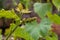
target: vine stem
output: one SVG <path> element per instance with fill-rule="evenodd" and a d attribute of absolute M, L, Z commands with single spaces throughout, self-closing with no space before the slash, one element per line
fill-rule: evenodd
<path fill-rule="evenodd" d="M 17 25 L 13 30 L 12 32 L 11 30 L 11 32 L 6 39 L 7 40 L 8 40 L 8 39 L 13 32 L 19 27 Z"/>
<path fill-rule="evenodd" d="M 26 21 L 36 20 L 36 17 L 33 17 L 33 19 L 29 18 L 31 19 L 24 19 L 21 21 L 20 22 L 17 26 L 16 24 L 16 26 L 10 33 L 7 37 L 6 40 L 9 40 L 7 39 L 11 36 L 9 35 L 13 35 L 11 34 L 20 26 L 24 23 L 28 22 Z M 22 17 L 22 15 L 18 15 L 17 13 L 18 17 Z M 22 14 L 21 11 L 20 14 Z"/>
<path fill-rule="evenodd" d="M 21 23 L 17 25 L 10 33 L 7 37 L 6 40 L 8 40 L 8 39 L 13 32 L 20 26 L 24 23 L 28 22 L 27 21 L 31 21 L 31 19 L 28 19 L 26 20 L 25 19 L 19 22 Z M 35 18 L 34 16 L 32 20 L 36 20 L 36 16 Z"/>
<path fill-rule="evenodd" d="M 10 33 L 7 37 L 6 40 L 9 40 L 7 39 L 11 36 L 9 35 L 13 35 L 12 34 L 19 26 L 18 24 Z M 20 26 L 22 23 L 21 21 Z"/>
<path fill-rule="evenodd" d="M 20 21 L 20 24 L 16 25 L 16 26 L 10 33 L 7 37 L 6 40 L 9 40 L 7 39 L 11 36 L 9 35 L 13 35 L 12 34 L 19 26 L 20 25 L 24 22 L 22 21 Z M 21 17 L 23 16 L 19 15 L 19 13 L 17 14 L 15 14 L 19 17 Z M 21 14 L 21 11 L 20 13 Z"/>

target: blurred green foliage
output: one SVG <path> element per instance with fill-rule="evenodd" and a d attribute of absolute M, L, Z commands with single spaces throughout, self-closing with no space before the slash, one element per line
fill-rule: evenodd
<path fill-rule="evenodd" d="M 15 31 L 10 36 L 13 36 L 14 38 L 16 40 L 17 37 L 19 37 L 19 38 L 24 38 L 25 40 L 38 40 L 39 38 L 41 38 L 41 37 L 47 40 L 58 40 L 58 38 L 56 34 L 51 31 L 52 29 L 51 29 L 51 25 L 53 22 L 57 24 L 60 24 L 60 22 L 59 22 L 60 21 L 60 17 L 58 15 L 55 14 L 53 15 L 51 14 L 52 13 L 52 4 L 51 3 L 36 3 L 33 5 L 34 6 L 34 12 L 37 13 L 41 19 L 41 22 L 39 24 L 36 22 L 36 20 L 33 20 L 34 17 L 33 18 L 28 18 L 23 20 L 19 19 L 21 18 L 21 16 L 20 17 L 16 15 L 15 11 L 14 11 L 14 9 L 11 10 L 5 10 L 5 9 L 0 10 L 0 18 L 5 17 L 5 18 L 12 19 L 13 18 L 16 21 L 16 23 L 12 23 L 10 24 L 10 28 L 6 30 L 5 35 L 8 37 L 12 30 L 13 31 L 15 27 L 17 27 L 17 29 L 15 29 Z M 30 0 L 20 0 L 21 3 L 25 5 L 26 9 L 28 9 L 30 7 L 30 3 L 31 1 Z M 60 5 L 57 5 L 59 3 L 53 0 L 53 3 L 58 9 Z M 23 22 L 23 24 L 25 24 L 24 27 L 22 27 L 23 25 L 22 26 L 19 26 L 21 24 L 21 22 Z M 2 3 L 4 1 L 0 0 L 1 4 L 2 5 Z M 13 0 L 15 5 L 15 1 Z M 21 11 L 18 12 L 21 13 Z M 2 6 L 0 6 L 1 8 Z M 49 14 L 48 12 L 50 12 Z M 52 37 L 50 35 L 52 35 Z M 27 21 L 29 21 L 27 22 Z M 59 2 L 60 2 L 60 1 Z M 21 15 L 22 15 L 22 14 Z M 47 16 L 47 17 L 46 16 Z M 58 21 L 59 20 L 59 21 Z M 52 33 L 51 32 L 52 32 Z"/>

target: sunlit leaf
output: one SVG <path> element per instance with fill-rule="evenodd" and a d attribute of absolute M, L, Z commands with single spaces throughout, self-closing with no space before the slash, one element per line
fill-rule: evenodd
<path fill-rule="evenodd" d="M 52 33 L 50 32 L 48 33 L 51 35 L 46 36 L 46 40 L 58 40 L 58 38 L 57 33 L 56 35 L 53 31 Z"/>
<path fill-rule="evenodd" d="M 25 13 L 31 13 L 31 11 L 24 9 L 20 12 Z"/>
<path fill-rule="evenodd" d="M 12 36 L 13 36 L 15 40 L 17 39 L 15 38 L 19 38 L 17 37 L 22 38 L 26 40 L 35 40 L 31 37 L 33 36 L 29 36 L 31 35 L 26 31 L 25 30 L 25 29 L 20 27 L 19 25 L 19 28 L 17 25 L 18 25 L 19 24 L 17 24 L 12 23 L 9 29 L 9 32 L 7 30 L 6 35 L 9 35 L 10 32 L 11 34 L 11 30 L 12 32 L 15 27 L 16 27 L 16 25 L 18 28 L 12 33 Z M 11 35 L 10 35 L 10 36 L 11 36 Z"/>
<path fill-rule="evenodd" d="M 54 23 L 59 24 L 60 24 L 60 17 L 56 14 L 47 13 L 48 18 Z"/>
<path fill-rule="evenodd" d="M 22 28 L 18 27 L 13 34 L 13 35 L 16 39 L 16 37 L 24 38 L 26 40 L 35 40 L 31 37 L 33 36 L 29 36 L 31 35 L 27 33 L 29 32 L 26 32 L 24 28 Z"/>
<path fill-rule="evenodd" d="M 23 5 L 20 3 L 19 2 L 18 7 L 21 11 L 23 9 Z"/>
<path fill-rule="evenodd" d="M 16 20 L 16 19 L 20 19 L 15 13 L 13 9 L 11 10 L 6 10 L 8 11 L 4 10 L 0 10 L 0 18 L 2 18 L 3 17 L 12 19 L 12 18 Z"/>

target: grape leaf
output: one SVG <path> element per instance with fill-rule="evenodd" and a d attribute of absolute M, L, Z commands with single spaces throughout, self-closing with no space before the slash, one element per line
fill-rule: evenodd
<path fill-rule="evenodd" d="M 51 29 L 51 25 L 50 21 L 46 18 L 44 20 L 43 18 L 40 24 L 39 24 L 35 21 L 31 23 L 28 23 L 25 25 L 26 29 L 27 32 L 31 34 L 30 35 L 35 39 L 33 40 L 38 40 L 40 38 L 38 37 L 43 37 L 47 35 L 49 30 Z"/>
<path fill-rule="evenodd" d="M 51 12 L 52 11 L 52 7 L 50 3 L 35 3 L 34 6 L 34 10 L 41 18 L 45 18 L 47 12 Z"/>

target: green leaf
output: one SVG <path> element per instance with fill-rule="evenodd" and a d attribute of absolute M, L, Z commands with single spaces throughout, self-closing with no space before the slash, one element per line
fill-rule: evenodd
<path fill-rule="evenodd" d="M 26 40 L 35 40 L 31 37 L 33 36 L 30 36 L 28 32 L 26 32 L 24 28 L 22 28 L 18 27 L 13 34 L 14 37 L 17 38 L 15 37 L 24 38 Z"/>
<path fill-rule="evenodd" d="M 34 10 L 41 18 L 45 18 L 47 12 L 51 12 L 52 11 L 52 7 L 50 3 L 35 3 L 34 6 Z"/>
<path fill-rule="evenodd" d="M 1 10 L 0 11 L 0 18 L 2 18 L 3 17 L 13 19 L 11 18 L 16 19 L 14 20 L 20 19 L 16 14 L 14 11 L 15 10 L 7 10 L 7 11 L 3 9 Z"/>
<path fill-rule="evenodd" d="M 58 38 L 57 33 L 56 35 L 53 31 L 52 33 L 49 32 L 50 35 L 46 36 L 46 40 L 58 40 Z"/>
<path fill-rule="evenodd" d="M 43 18 L 40 24 L 39 24 L 35 21 L 31 23 L 28 23 L 24 26 L 26 26 L 26 31 L 35 39 L 33 40 L 38 40 L 40 38 L 38 37 L 43 37 L 47 35 L 49 30 L 51 29 L 51 25 L 50 21 L 46 18 L 44 20 Z"/>
<path fill-rule="evenodd" d="M 60 0 L 52 0 L 53 4 L 57 7 L 58 11 L 60 11 Z"/>
<path fill-rule="evenodd" d="M 22 38 L 26 40 L 35 40 L 31 37 L 33 36 L 29 36 L 31 35 L 26 31 L 24 30 L 26 29 L 22 28 L 20 26 L 12 33 L 13 34 L 9 36 L 13 36 L 15 40 L 17 39 L 15 38 Z M 4 34 L 8 35 L 9 35 L 9 34 L 17 25 L 13 23 L 12 23 L 9 30 L 10 30 L 8 33 L 8 31 Z"/>
<path fill-rule="evenodd" d="M 47 13 L 48 18 L 54 23 L 56 24 L 60 24 L 60 16 L 56 15 L 58 14 Z"/>

